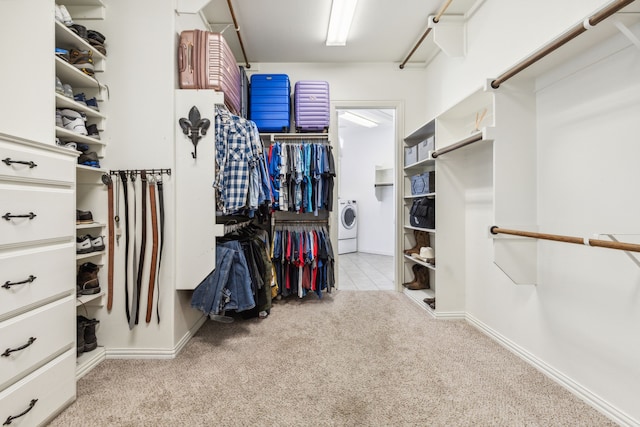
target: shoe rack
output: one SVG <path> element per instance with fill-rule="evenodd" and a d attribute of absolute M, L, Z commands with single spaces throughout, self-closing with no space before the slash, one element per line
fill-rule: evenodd
<path fill-rule="evenodd" d="M 62 22 L 55 20 L 55 34 L 56 48 L 75 49 L 82 51 L 91 51 L 95 70 L 94 76 L 90 76 L 56 55 L 55 60 L 55 73 L 62 83 L 70 85 L 74 95 L 84 93 L 86 99 L 97 98 L 99 111 L 56 91 L 55 97 L 56 109 L 71 109 L 86 116 L 86 126 L 96 125 L 99 137 L 82 135 L 56 125 L 56 135 L 61 145 L 70 142 L 87 146 L 86 153 L 95 152 L 100 164 L 99 167 L 76 164 L 76 209 L 92 213 L 93 222 L 80 224 L 76 224 L 76 238 L 88 235 L 95 237 L 102 236 L 106 246 L 107 229 L 106 192 L 101 177 L 109 171 L 101 166 L 106 153 L 107 142 L 105 136 L 107 117 L 102 111 L 106 103 L 107 88 L 99 82 L 106 68 L 106 56 L 95 49 L 84 39 L 80 37 Z M 81 265 L 88 262 L 94 264 L 99 268 L 98 275 L 100 286 L 100 292 L 89 295 L 76 295 L 76 314 L 90 320 L 96 318 L 102 306 L 106 289 L 107 252 L 106 248 L 76 255 L 76 273 Z M 93 23 L 105 18 L 105 5 L 99 0 L 61 0 L 55 2 L 66 7 L 74 23 L 93 29 Z M 89 351 L 80 350 L 76 362 L 76 378 L 80 378 L 104 359 L 106 352 L 100 341 L 99 325 L 94 324 L 91 331 L 96 333 L 98 347 Z M 79 336 L 76 343 L 83 344 Z M 78 156 L 83 154 L 78 150 Z"/>

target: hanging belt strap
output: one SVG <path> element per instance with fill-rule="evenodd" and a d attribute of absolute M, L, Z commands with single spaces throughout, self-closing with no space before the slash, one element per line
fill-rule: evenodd
<path fill-rule="evenodd" d="M 159 253 L 157 281 L 157 289 L 156 293 L 157 297 L 156 310 L 158 323 L 160 322 L 159 307 L 160 283 L 160 276 L 163 250 L 164 242 L 164 209 L 163 186 L 162 175 L 160 174 L 157 181 L 158 196 L 158 200 L 160 215 L 160 242 Z"/>
<path fill-rule="evenodd" d="M 111 312 L 113 301 L 113 282 L 114 260 L 114 229 L 112 221 L 114 212 L 113 201 L 114 201 L 113 190 L 113 183 L 109 174 L 102 174 L 102 182 L 107 186 L 108 194 L 108 222 L 109 220 L 108 229 L 108 275 L 107 279 L 108 283 L 107 302 L 107 310 Z"/>
<path fill-rule="evenodd" d="M 147 189 L 147 180 L 146 173 L 143 169 L 141 172 L 141 227 L 141 238 L 139 259 L 137 276 L 136 287 L 136 291 L 135 324 L 138 324 L 140 307 L 140 300 L 145 253 L 146 246 L 147 210 L 147 203 L 146 199 Z"/>
<path fill-rule="evenodd" d="M 130 319 L 129 302 L 129 289 L 128 285 L 129 269 L 129 219 L 128 196 L 128 190 L 126 172 L 124 171 L 119 171 L 119 175 L 123 186 L 124 201 L 125 223 L 125 281 L 124 279 L 125 287 L 125 308 L 127 321 L 128 323 Z"/>
<path fill-rule="evenodd" d="M 151 320 L 153 304 L 154 284 L 155 286 L 158 248 L 158 231 L 156 203 L 155 180 L 153 176 L 150 176 L 148 184 L 149 186 L 150 206 L 151 210 L 152 236 L 152 251 L 150 269 L 147 304 L 146 319 L 146 323 L 149 323 Z"/>

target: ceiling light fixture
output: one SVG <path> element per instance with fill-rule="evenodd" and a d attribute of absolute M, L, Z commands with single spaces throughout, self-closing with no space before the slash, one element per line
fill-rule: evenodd
<path fill-rule="evenodd" d="M 345 46 L 357 3 L 357 0 L 333 0 L 332 5 L 326 40 L 326 46 Z"/>
<path fill-rule="evenodd" d="M 364 127 L 370 128 L 378 126 L 378 122 L 372 120 L 356 114 L 355 114 L 348 111 L 343 113 L 339 117 L 343 119 L 347 120 Z"/>

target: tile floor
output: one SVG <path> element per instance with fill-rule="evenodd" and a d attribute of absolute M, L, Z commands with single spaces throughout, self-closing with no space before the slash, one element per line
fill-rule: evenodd
<path fill-rule="evenodd" d="M 337 282 L 338 290 L 395 290 L 393 279 L 394 279 L 393 256 L 388 256 L 358 252 L 339 255 L 339 268 Z"/>

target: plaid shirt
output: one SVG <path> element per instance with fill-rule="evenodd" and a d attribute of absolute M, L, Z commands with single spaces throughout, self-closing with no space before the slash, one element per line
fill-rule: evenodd
<path fill-rule="evenodd" d="M 215 127 L 216 161 L 218 168 L 218 172 L 214 186 L 219 191 L 222 208 L 224 214 L 234 213 L 247 206 L 247 200 L 251 168 L 258 167 L 258 154 L 262 152 L 262 145 L 255 127 L 251 122 L 241 117 L 233 115 L 221 108 L 216 108 Z"/>

